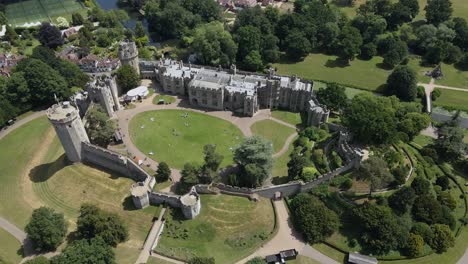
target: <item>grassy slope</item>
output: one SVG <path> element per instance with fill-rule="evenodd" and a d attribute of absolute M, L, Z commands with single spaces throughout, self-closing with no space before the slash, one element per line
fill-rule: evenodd
<path fill-rule="evenodd" d="M 16 238 L 11 235 L 7 232 L 0 228 L 0 259 L 13 263 L 19 263 L 23 257 L 17 253 L 21 250 L 21 244 L 16 239 Z"/>
<path fill-rule="evenodd" d="M 32 211 L 32 209 L 23 198 L 22 194 L 21 181 L 23 169 L 28 163 L 36 151 L 50 126 L 45 117 L 30 122 L 17 129 L 0 141 L 0 202 L 0 215 L 18 226 L 22 229 L 26 225 Z"/>
<path fill-rule="evenodd" d="M 468 112 L 468 92 L 459 91 L 443 89 L 439 89 L 441 90 L 441 96 L 434 101 L 433 100 L 433 105 L 435 106 L 439 106 L 444 107 L 448 109 L 454 109 L 452 108 L 463 110 Z"/>
<path fill-rule="evenodd" d="M 289 111 L 277 110 L 273 110 L 272 112 L 272 116 L 275 118 L 293 125 L 297 126 L 302 124 L 302 120 L 300 114 L 301 113 L 294 113 Z"/>
<path fill-rule="evenodd" d="M 148 260 L 147 264 L 173 264 L 173 262 L 169 262 L 159 258 L 155 257 L 150 257 Z"/>
<path fill-rule="evenodd" d="M 295 132 L 295 129 L 286 126 L 276 122 L 272 120 L 263 120 L 255 123 L 251 126 L 251 130 L 253 134 L 258 135 L 267 139 L 271 141 L 273 145 L 273 148 L 275 153 L 281 150 L 285 143 L 288 137 Z"/>
<path fill-rule="evenodd" d="M 201 199 L 202 203 L 202 209 L 200 214 L 196 219 L 188 221 L 178 221 L 170 214 L 165 215 L 168 221 L 160 241 L 156 250 L 167 255 L 172 255 L 181 258 L 189 258 L 194 255 L 215 257 L 217 263 L 221 263 L 225 264 L 232 263 L 254 251 L 254 249 L 264 242 L 257 236 L 262 233 L 268 236 L 273 229 L 273 222 L 274 216 L 272 207 L 269 200 L 263 199 L 257 203 L 252 202 L 245 198 L 221 195 L 202 195 Z M 180 235 L 184 233 L 185 229 L 188 237 L 184 239 Z"/>
<path fill-rule="evenodd" d="M 218 152 L 224 156 L 223 166 L 231 164 L 233 155 L 230 148 L 234 148 L 242 142 L 243 138 L 241 131 L 234 125 L 221 119 L 199 113 L 189 111 L 173 110 L 160 110 L 141 113 L 131 120 L 130 125 L 130 131 L 131 137 L 136 146 L 144 153 L 154 152 L 154 158 L 159 161 L 166 161 L 171 167 L 178 168 L 182 168 L 184 163 L 189 162 L 196 162 L 201 163 L 203 159 L 203 146 L 207 144 L 216 144 Z M 181 117 L 186 111 L 189 117 L 185 118 Z M 151 116 L 155 118 L 153 123 L 150 120 Z M 140 127 L 145 124 L 145 129 Z M 174 128 L 177 135 L 173 133 Z M 188 127 L 184 126 L 187 122 Z"/>

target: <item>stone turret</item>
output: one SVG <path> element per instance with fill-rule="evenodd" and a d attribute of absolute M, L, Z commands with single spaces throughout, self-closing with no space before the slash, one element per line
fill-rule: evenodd
<path fill-rule="evenodd" d="M 136 46 L 135 42 L 129 41 L 124 41 L 120 43 L 118 54 L 120 60 L 122 65 L 129 65 L 133 67 L 136 71 L 139 75 L 140 74 L 139 65 L 138 50 Z"/>
<path fill-rule="evenodd" d="M 192 187 L 189 193 L 186 194 L 180 197 L 181 209 L 184 216 L 188 219 L 193 219 L 200 213 L 201 205 L 200 196 L 197 192 L 195 188 L 196 187 Z"/>
<path fill-rule="evenodd" d="M 49 120 L 55 128 L 56 133 L 62 144 L 68 159 L 73 162 L 80 162 L 82 159 L 82 150 L 81 152 L 82 142 L 89 142 L 89 139 L 77 109 L 70 104 L 70 102 L 62 102 L 64 103 L 55 104 L 47 110 L 47 115 Z"/>

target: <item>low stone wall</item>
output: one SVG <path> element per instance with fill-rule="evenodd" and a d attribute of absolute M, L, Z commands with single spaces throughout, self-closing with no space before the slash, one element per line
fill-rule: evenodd
<path fill-rule="evenodd" d="M 149 198 L 150 204 L 157 205 L 162 204 L 166 204 L 172 207 L 180 208 L 182 206 L 180 202 L 180 196 L 167 193 L 154 192 L 150 192 L 149 194 Z"/>
<path fill-rule="evenodd" d="M 144 182 L 148 178 L 152 178 L 151 176 L 130 159 L 120 154 L 101 147 L 96 146 L 90 143 L 82 142 L 82 157 L 84 162 L 108 169 L 112 171 L 116 172 L 124 176 L 132 179 L 137 182 Z"/>

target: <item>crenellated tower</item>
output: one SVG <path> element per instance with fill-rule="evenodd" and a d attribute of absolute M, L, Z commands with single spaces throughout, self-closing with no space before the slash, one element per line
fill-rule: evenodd
<path fill-rule="evenodd" d="M 122 41 L 119 46 L 119 48 L 118 55 L 122 65 L 129 65 L 133 67 L 136 71 L 139 75 L 140 74 L 139 65 L 138 50 L 134 41 Z"/>

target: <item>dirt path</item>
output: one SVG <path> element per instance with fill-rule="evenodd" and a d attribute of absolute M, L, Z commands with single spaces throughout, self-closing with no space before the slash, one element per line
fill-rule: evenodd
<path fill-rule="evenodd" d="M 136 264 L 146 263 L 153 250 L 157 245 L 160 236 L 163 228 L 164 223 L 162 220 L 166 210 L 166 208 L 163 208 L 160 213 L 157 221 L 154 222 L 150 231 L 147 237 L 142 250 L 141 251 L 139 256 L 135 263 Z"/>

